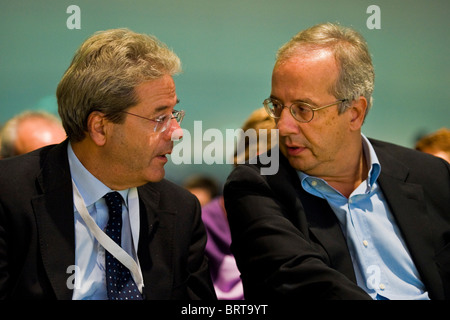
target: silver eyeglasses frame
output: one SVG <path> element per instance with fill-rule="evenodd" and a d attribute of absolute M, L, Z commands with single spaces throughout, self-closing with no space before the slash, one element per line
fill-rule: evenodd
<path fill-rule="evenodd" d="M 289 108 L 291 115 L 298 121 L 303 123 L 307 123 L 313 120 L 314 116 L 314 112 L 323 109 L 348 101 L 348 99 L 341 99 L 327 105 L 319 107 L 315 107 L 305 102 L 296 102 L 288 106 L 284 105 L 277 100 L 272 98 L 268 98 L 263 101 L 263 104 L 267 113 L 274 119 L 279 119 L 281 115 L 281 111 L 286 107 Z M 308 111 L 311 115 L 309 119 L 309 115 L 305 120 L 305 118 L 300 118 L 296 113 L 293 108 L 300 105 L 306 107 Z M 276 115 L 271 105 L 273 105 L 274 101 L 278 103 L 281 107 L 279 116 Z"/>
<path fill-rule="evenodd" d="M 171 116 L 165 115 L 163 115 L 153 119 L 145 117 L 126 111 L 121 111 L 121 112 L 153 122 L 157 123 L 156 124 L 153 130 L 155 132 L 163 132 L 169 127 L 170 121 L 170 120 L 175 119 L 179 125 L 180 125 L 185 115 L 185 111 L 183 110 L 177 111 L 179 110 L 173 110 L 171 114 Z"/>

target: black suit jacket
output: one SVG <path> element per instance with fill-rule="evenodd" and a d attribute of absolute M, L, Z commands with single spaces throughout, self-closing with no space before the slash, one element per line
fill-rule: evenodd
<path fill-rule="evenodd" d="M 303 190 L 297 173 L 289 164 L 286 158 L 280 154 L 280 168 L 275 175 L 260 176 L 260 165 L 240 165 L 231 173 L 224 187 L 225 203 L 233 239 L 232 248 L 242 275 L 246 298 L 265 298 L 364 299 L 369 297 L 356 286 L 356 280 L 349 251 L 337 219 L 327 201 L 312 195 Z M 450 299 L 450 166 L 445 161 L 423 153 L 379 141 L 371 140 L 382 167 L 378 181 L 403 236 L 413 260 L 432 299 Z"/>
<path fill-rule="evenodd" d="M 25 299 L 71 299 L 73 291 L 68 284 L 74 271 L 68 267 L 75 264 L 75 251 L 73 201 L 71 178 L 67 155 L 67 141 L 59 145 L 46 147 L 26 155 L 0 161 L 0 298 Z M 140 230 L 138 254 L 144 281 L 144 296 L 148 299 L 214 299 L 215 295 L 204 253 L 206 234 L 202 223 L 200 206 L 196 198 L 180 187 L 166 180 L 156 183 L 150 183 L 138 188 L 140 207 Z"/>

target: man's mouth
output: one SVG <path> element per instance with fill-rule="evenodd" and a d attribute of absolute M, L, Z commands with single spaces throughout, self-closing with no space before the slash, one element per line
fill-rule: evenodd
<path fill-rule="evenodd" d="M 286 146 L 286 148 L 288 155 L 292 156 L 296 156 L 300 154 L 305 150 L 307 149 L 306 147 L 298 146 Z"/>
<path fill-rule="evenodd" d="M 167 156 L 168 155 L 172 153 L 172 150 L 171 150 L 164 152 L 156 156 L 156 158 L 161 160 L 165 162 L 167 162 L 168 161 Z"/>

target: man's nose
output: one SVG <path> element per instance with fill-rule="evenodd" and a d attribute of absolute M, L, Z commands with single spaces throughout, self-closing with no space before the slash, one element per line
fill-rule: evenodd
<path fill-rule="evenodd" d="M 180 125 L 176 120 L 177 119 L 171 119 L 170 122 L 171 122 L 170 125 L 168 132 L 169 130 L 170 136 L 172 141 L 177 141 L 183 138 L 183 131 Z"/>
<path fill-rule="evenodd" d="M 277 127 L 279 131 L 280 136 L 286 136 L 292 134 L 297 133 L 299 128 L 298 125 L 298 121 L 294 119 L 294 118 L 290 112 L 289 108 L 285 107 L 282 111 L 280 115 L 280 118 L 277 119 Z"/>

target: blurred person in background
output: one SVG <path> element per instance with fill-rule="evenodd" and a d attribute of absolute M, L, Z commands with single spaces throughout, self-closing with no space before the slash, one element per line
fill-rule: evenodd
<path fill-rule="evenodd" d="M 45 111 L 26 111 L 7 121 L 1 131 L 0 136 L 1 145 L 0 154 L 1 159 L 7 158 L 18 155 L 27 153 L 47 145 L 57 144 L 66 139 L 66 134 L 59 118 Z"/>
<path fill-rule="evenodd" d="M 197 197 L 202 207 L 208 203 L 217 196 L 219 195 L 219 186 L 217 181 L 213 178 L 205 175 L 199 174 L 194 175 L 190 176 L 184 181 L 183 186 L 193 194 Z"/>
<path fill-rule="evenodd" d="M 442 128 L 434 132 L 426 135 L 421 138 L 416 142 L 415 149 L 435 156 L 443 159 L 450 163 L 450 129 L 446 128 Z"/>
<path fill-rule="evenodd" d="M 230 229 L 227 218 L 227 214 L 224 205 L 223 195 L 219 195 L 202 207 L 202 218 L 206 228 L 208 236 L 206 248 L 206 253 L 210 261 L 210 271 L 216 293 L 219 300 L 240 300 L 244 299 L 242 283 L 235 259 L 230 249 L 231 241 Z M 238 140 L 238 145 L 242 143 L 244 148 L 235 147 L 234 164 L 240 163 L 271 148 L 272 144 L 277 143 L 277 141 L 271 141 L 270 130 L 275 128 L 275 122 L 265 111 L 263 107 L 253 111 L 244 123 L 242 127 L 243 133 L 249 130 L 255 130 L 257 139 L 253 141 L 243 136 Z M 268 139 L 260 144 L 260 129 L 270 132 L 264 136 Z M 260 145 L 265 146 L 266 150 L 259 150 Z"/>

